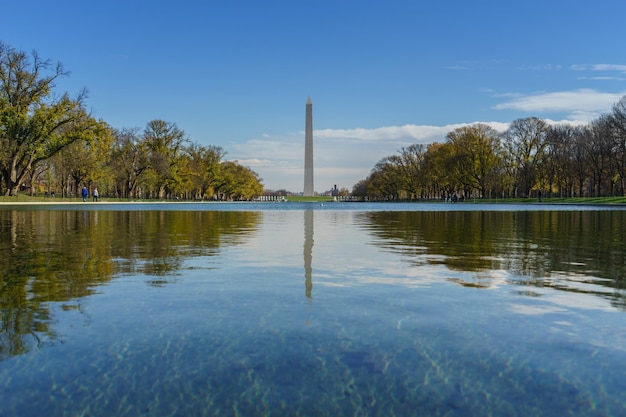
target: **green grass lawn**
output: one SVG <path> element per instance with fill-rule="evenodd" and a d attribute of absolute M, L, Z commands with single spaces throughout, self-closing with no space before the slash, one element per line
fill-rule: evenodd
<path fill-rule="evenodd" d="M 542 202 L 544 204 L 626 204 L 626 197 L 556 197 L 552 198 L 544 198 Z M 466 200 L 466 202 L 475 203 L 514 203 L 518 204 L 529 203 L 540 204 L 537 198 L 519 198 L 515 199 L 511 198 L 512 199 L 474 199 Z"/>

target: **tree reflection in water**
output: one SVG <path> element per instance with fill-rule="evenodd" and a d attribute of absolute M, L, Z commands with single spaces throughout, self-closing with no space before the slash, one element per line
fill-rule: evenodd
<path fill-rule="evenodd" d="M 173 275 L 182 268 L 184 259 L 191 256 L 212 256 L 218 254 L 221 245 L 237 245 L 259 223 L 259 212 L 195 211 L 95 211 L 51 210 L 0 210 L 0 284 L 0 360 L 25 353 L 32 349 L 54 342 L 58 337 L 53 327 L 52 303 L 59 303 L 61 310 L 79 310 L 83 299 L 97 291 L 97 287 L 117 276 L 141 273 L 151 278 L 146 282 L 150 285 L 162 285 L 171 281 Z"/>
<path fill-rule="evenodd" d="M 596 295 L 609 299 L 612 305 L 626 311 L 626 210 L 567 211 L 386 211 L 361 213 L 360 224 L 376 236 L 378 245 L 399 253 L 413 265 L 442 263 L 452 270 L 473 272 L 448 279 L 465 287 L 488 288 L 498 284 L 504 275 L 507 282 L 531 288 L 551 287 L 558 290 Z"/>

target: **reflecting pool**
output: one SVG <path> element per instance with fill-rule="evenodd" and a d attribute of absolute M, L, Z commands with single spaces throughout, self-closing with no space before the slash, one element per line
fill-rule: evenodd
<path fill-rule="evenodd" d="M 611 207 L 420 204 L 266 203 L 262 204 L 171 204 L 0 206 L 0 416 L 339 416 L 626 416 L 626 209 Z"/>

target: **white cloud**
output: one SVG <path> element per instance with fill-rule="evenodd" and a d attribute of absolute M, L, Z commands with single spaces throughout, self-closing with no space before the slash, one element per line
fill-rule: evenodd
<path fill-rule="evenodd" d="M 598 76 L 594 77 L 577 77 L 578 80 L 588 80 L 607 81 L 626 81 L 625 77 L 605 76 Z"/>
<path fill-rule="evenodd" d="M 561 65 L 546 64 L 542 64 L 540 65 L 524 66 L 518 67 L 518 70 L 529 71 L 551 71 L 563 69 Z"/>
<path fill-rule="evenodd" d="M 445 66 L 442 68 L 449 70 L 453 70 L 455 71 L 460 70 L 464 71 L 473 69 L 470 66 L 458 64 L 459 65 L 451 65 Z"/>
<path fill-rule="evenodd" d="M 579 90 L 556 92 L 544 92 L 518 97 L 494 106 L 495 110 L 518 110 L 529 113 L 564 113 L 566 119 L 578 122 L 587 122 L 604 114 L 610 112 L 612 107 L 626 92 L 614 93 L 608 93 L 602 92 L 592 89 L 577 89 Z"/>
<path fill-rule="evenodd" d="M 249 167 L 253 169 L 259 167 L 264 167 L 271 166 L 275 165 L 275 162 L 271 160 L 265 159 L 264 160 L 256 158 L 252 158 L 254 159 L 238 160 L 237 161 L 238 163 L 245 166 Z"/>
<path fill-rule="evenodd" d="M 321 138 L 331 138 L 354 139 L 365 142 L 380 141 L 390 141 L 397 140 L 405 142 L 428 144 L 437 141 L 442 141 L 449 132 L 460 127 L 473 123 L 459 123 L 441 126 L 423 125 L 415 125 L 409 124 L 401 126 L 393 126 L 370 129 L 328 129 L 315 131 L 315 136 Z M 509 124 L 497 122 L 487 122 L 487 124 L 498 130 L 506 129 Z"/>
<path fill-rule="evenodd" d="M 616 64 L 595 64 L 591 65 L 572 65 L 570 68 L 575 71 L 614 71 L 626 73 L 626 65 Z"/>

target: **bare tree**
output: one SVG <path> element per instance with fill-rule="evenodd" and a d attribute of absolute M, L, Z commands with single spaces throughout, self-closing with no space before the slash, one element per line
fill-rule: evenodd
<path fill-rule="evenodd" d="M 393 161 L 397 164 L 398 172 L 404 185 L 403 186 L 410 199 L 417 199 L 423 195 L 424 185 L 424 167 L 426 148 L 424 144 L 413 144 L 405 148 L 401 148 L 399 157 Z"/>
<path fill-rule="evenodd" d="M 626 96 L 623 96 L 613 107 L 610 118 L 612 123 L 614 147 L 614 157 L 615 169 L 618 176 L 619 195 L 624 195 L 626 191 Z"/>
<path fill-rule="evenodd" d="M 610 116 L 605 115 L 592 122 L 585 145 L 587 160 L 590 167 L 591 179 L 591 189 L 595 197 L 613 195 L 615 179 L 611 160 L 613 156 L 612 123 Z"/>
<path fill-rule="evenodd" d="M 538 171 L 538 167 L 545 161 L 546 156 L 547 136 L 549 132 L 549 126 L 543 119 L 533 118 L 518 119 L 512 122 L 509 128 L 504 132 L 503 136 L 506 153 L 508 159 L 507 166 L 509 174 L 513 177 L 514 187 L 513 193 L 515 197 L 529 197 L 531 191 L 536 185 Z"/>

